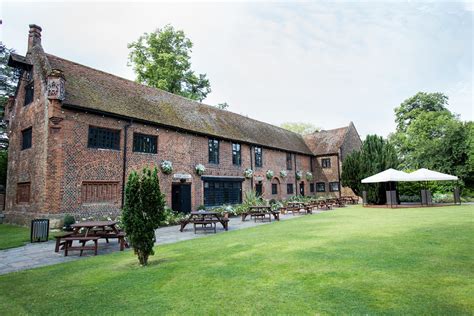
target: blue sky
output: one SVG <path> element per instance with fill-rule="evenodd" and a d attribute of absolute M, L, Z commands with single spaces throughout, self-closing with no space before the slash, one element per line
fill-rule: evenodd
<path fill-rule="evenodd" d="M 33 3 L 3 1 L 1 5 L 1 40 L 21 53 L 26 51 L 28 24 L 35 23 L 43 27 L 43 46 L 47 52 L 133 80 L 135 76 L 131 68 L 127 66 L 128 44 L 143 34 L 169 23 L 183 30 L 194 43 L 192 59 L 194 69 L 199 73 L 206 73 L 211 81 L 212 92 L 204 102 L 212 105 L 222 102 L 228 102 L 232 111 L 274 124 L 290 121 L 310 122 L 325 129 L 336 128 L 353 121 L 362 136 L 374 133 L 385 136 L 395 129 L 393 108 L 418 91 L 443 92 L 450 97 L 450 110 L 460 114 L 463 120 L 473 120 L 473 2 L 309 2 L 287 3 L 283 2 L 167 3 L 82 2 L 64 3 L 59 2 Z"/>

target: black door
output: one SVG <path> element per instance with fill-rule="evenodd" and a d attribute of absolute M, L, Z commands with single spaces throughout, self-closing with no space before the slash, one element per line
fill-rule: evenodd
<path fill-rule="evenodd" d="M 301 182 L 300 185 L 300 194 L 301 196 L 305 196 L 304 186 L 304 182 Z"/>
<path fill-rule="evenodd" d="M 255 191 L 256 189 L 256 195 L 258 196 L 262 196 L 263 192 L 263 187 L 262 183 L 257 183 L 256 186 Z"/>
<path fill-rule="evenodd" d="M 172 184 L 172 209 L 177 212 L 189 213 L 191 210 L 191 184 Z"/>

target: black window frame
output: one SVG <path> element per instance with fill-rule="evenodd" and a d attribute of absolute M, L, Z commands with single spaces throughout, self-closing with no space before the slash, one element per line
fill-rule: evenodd
<path fill-rule="evenodd" d="M 153 154 L 157 154 L 158 152 L 158 136 L 154 135 L 147 134 L 141 133 L 134 133 L 133 136 L 133 152 L 144 153 Z"/>
<path fill-rule="evenodd" d="M 25 150 L 31 148 L 32 146 L 32 127 L 29 127 L 21 131 L 22 135 L 21 150 Z"/>
<path fill-rule="evenodd" d="M 288 170 L 292 170 L 293 164 L 293 157 L 292 153 L 287 153 L 286 156 L 286 169 Z"/>
<path fill-rule="evenodd" d="M 255 156 L 255 167 L 263 167 L 263 148 L 259 146 L 257 146 L 254 148 Z"/>
<path fill-rule="evenodd" d="M 314 172 L 314 165 L 313 158 L 312 157 L 308 158 L 310 159 L 310 171 L 313 172 Z"/>
<path fill-rule="evenodd" d="M 339 182 L 329 182 L 329 192 L 337 192 L 341 191 L 339 189 Z M 336 185 L 337 187 L 337 189 L 336 190 L 331 186 Z"/>
<path fill-rule="evenodd" d="M 324 182 L 317 182 L 316 185 L 316 192 L 326 192 L 326 185 L 325 187 L 326 183 Z M 320 188 L 322 185 L 322 191 Z"/>
<path fill-rule="evenodd" d="M 232 164 L 235 166 L 241 166 L 241 144 L 239 143 L 232 143 Z"/>
<path fill-rule="evenodd" d="M 220 148 L 219 140 L 214 138 L 209 138 L 208 141 L 208 163 L 213 164 L 219 164 L 219 146 Z"/>
<path fill-rule="evenodd" d="M 314 193 L 315 191 L 315 184 L 314 183 L 310 183 L 310 193 Z"/>
<path fill-rule="evenodd" d="M 239 180 L 240 181 L 225 179 L 203 179 L 204 201 L 204 205 L 207 207 L 212 207 L 224 205 L 228 204 L 233 205 L 242 203 L 242 189 L 243 183 Z"/>
<path fill-rule="evenodd" d="M 321 167 L 324 168 L 331 168 L 331 158 L 322 158 L 321 161 Z"/>
<path fill-rule="evenodd" d="M 271 185 L 271 189 L 272 195 L 277 195 L 278 193 L 278 184 L 276 183 L 272 183 Z"/>
<path fill-rule="evenodd" d="M 121 130 L 106 128 L 95 126 L 90 125 L 88 133 L 88 143 L 87 147 L 93 149 L 121 150 L 120 149 Z M 98 135 L 92 135 L 96 133 Z M 107 132 L 109 134 L 107 137 Z"/>
<path fill-rule="evenodd" d="M 294 190 L 293 185 L 292 183 L 288 183 L 287 186 L 287 194 L 294 194 Z"/>
<path fill-rule="evenodd" d="M 30 80 L 25 86 L 24 102 L 24 106 L 26 106 L 30 104 L 34 101 L 34 80 Z M 29 74 L 29 77 L 31 77 L 31 74 Z"/>

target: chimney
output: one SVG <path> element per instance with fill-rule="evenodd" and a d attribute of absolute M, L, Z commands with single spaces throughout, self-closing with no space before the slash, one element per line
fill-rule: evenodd
<path fill-rule="evenodd" d="M 36 45 L 41 45 L 41 33 L 42 29 L 41 27 L 34 24 L 30 24 L 29 27 L 30 27 L 29 31 L 28 46 L 28 51 L 29 51 Z"/>

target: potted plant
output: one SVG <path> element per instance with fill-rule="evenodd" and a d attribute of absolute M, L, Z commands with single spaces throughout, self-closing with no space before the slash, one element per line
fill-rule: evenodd
<path fill-rule="evenodd" d="M 196 174 L 200 176 L 203 175 L 206 169 L 205 166 L 201 164 L 197 164 L 195 167 Z"/>
<path fill-rule="evenodd" d="M 170 174 L 173 170 L 172 162 L 167 160 L 163 160 L 160 165 L 161 169 L 164 174 Z"/>
<path fill-rule="evenodd" d="M 302 178 L 302 171 L 298 170 L 297 172 L 296 170 L 296 178 L 297 180 L 301 180 Z"/>
<path fill-rule="evenodd" d="M 266 178 L 269 180 L 271 180 L 273 178 L 274 174 L 275 173 L 271 170 L 267 170 L 266 174 Z"/>
<path fill-rule="evenodd" d="M 280 172 L 280 176 L 283 178 L 287 177 L 287 175 L 288 175 L 286 170 L 281 170 Z"/>
<path fill-rule="evenodd" d="M 249 168 L 246 168 L 244 171 L 244 177 L 248 179 L 252 178 L 253 174 L 253 170 Z"/>
<path fill-rule="evenodd" d="M 310 172 L 306 172 L 305 176 L 307 181 L 311 181 L 313 178 L 313 174 Z"/>

